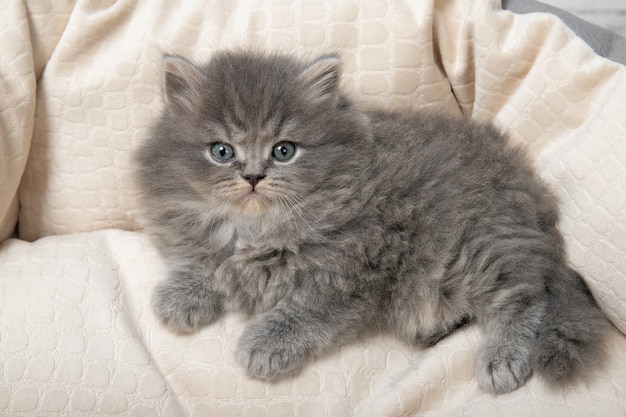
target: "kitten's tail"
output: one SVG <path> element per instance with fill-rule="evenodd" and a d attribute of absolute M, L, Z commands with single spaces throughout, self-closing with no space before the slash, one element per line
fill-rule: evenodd
<path fill-rule="evenodd" d="M 579 381 L 583 377 L 599 369 L 606 355 L 606 340 L 610 324 L 595 302 L 589 289 L 577 272 L 566 266 L 559 266 L 555 276 L 548 278 L 546 284 L 549 298 L 545 318 L 534 349 L 534 370 L 550 384 L 558 386 L 567 386 Z"/>

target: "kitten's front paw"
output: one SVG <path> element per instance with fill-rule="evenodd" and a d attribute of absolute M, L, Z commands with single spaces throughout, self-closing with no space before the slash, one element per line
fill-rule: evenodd
<path fill-rule="evenodd" d="M 170 278 L 160 283 L 154 293 L 152 302 L 154 311 L 164 324 L 175 332 L 185 334 L 191 333 L 215 321 L 222 313 L 221 301 L 216 293 L 201 285 L 183 280 Z"/>
<path fill-rule="evenodd" d="M 306 349 L 299 345 L 295 338 L 290 338 L 272 331 L 270 327 L 265 327 L 260 323 L 256 322 L 248 326 L 239 341 L 237 352 L 237 359 L 246 369 L 250 376 L 266 380 L 270 380 L 295 370 L 301 366 L 302 362 L 307 355 Z"/>
<path fill-rule="evenodd" d="M 476 366 L 476 373 L 479 384 L 484 390 L 497 394 L 501 394 L 513 391 L 523 385 L 530 376 L 532 368 L 530 351 L 522 347 L 511 344 L 500 344 L 495 343 L 484 345 L 478 354 Z"/>

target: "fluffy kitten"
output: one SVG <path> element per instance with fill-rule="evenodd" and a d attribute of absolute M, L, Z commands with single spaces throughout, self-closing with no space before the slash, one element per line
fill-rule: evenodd
<path fill-rule="evenodd" d="M 523 385 L 533 370 L 552 384 L 563 385 L 577 380 L 601 362 L 604 336 L 608 325 L 580 276 L 566 265 L 562 238 L 557 229 L 557 200 L 535 175 L 521 151 L 507 146 L 505 138 L 492 127 L 433 113 L 366 111 L 354 105 L 339 89 L 340 60 L 329 54 L 306 64 L 287 55 L 268 55 L 234 51 L 217 53 L 206 65 L 198 66 L 176 55 L 164 58 L 163 81 L 164 111 L 154 124 L 150 138 L 136 151 L 137 175 L 147 227 L 170 266 L 167 278 L 156 289 L 153 308 L 166 325 L 183 334 L 210 324 L 228 310 L 255 314 L 239 341 L 237 356 L 250 375 L 268 380 L 302 367 L 305 360 L 373 328 L 388 331 L 410 344 L 428 347 L 467 321 L 476 321 L 485 332 L 476 362 L 476 375 L 482 388 L 495 393 L 509 392 Z"/>

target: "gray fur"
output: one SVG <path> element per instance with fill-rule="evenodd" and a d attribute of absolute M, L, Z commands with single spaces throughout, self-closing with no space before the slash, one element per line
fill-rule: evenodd
<path fill-rule="evenodd" d="M 198 66 L 180 57 L 169 56 L 164 59 L 163 91 L 166 107 L 153 126 L 151 137 L 134 153 L 146 224 L 171 268 L 155 292 L 154 310 L 168 327 L 185 334 L 209 324 L 228 311 L 239 311 L 255 315 L 239 340 L 237 358 L 251 375 L 268 380 L 300 369 L 305 361 L 374 329 L 390 332 L 411 345 L 429 346 L 468 321 L 476 321 L 486 333 L 476 361 L 477 379 L 483 388 L 497 394 L 521 387 L 534 370 L 554 385 L 573 383 L 597 367 L 603 358 L 603 340 L 608 325 L 580 276 L 566 265 L 562 238 L 557 229 L 557 200 L 534 173 L 521 150 L 507 146 L 505 138 L 493 127 L 434 113 L 367 111 L 355 106 L 339 89 L 340 61 L 330 54 L 306 64 L 289 56 L 234 51 L 217 53 L 206 65 Z M 284 164 L 271 158 L 272 147 L 283 140 L 296 143 L 295 157 Z M 213 160 L 209 149 L 216 142 L 232 145 L 236 157 L 225 163 Z"/>

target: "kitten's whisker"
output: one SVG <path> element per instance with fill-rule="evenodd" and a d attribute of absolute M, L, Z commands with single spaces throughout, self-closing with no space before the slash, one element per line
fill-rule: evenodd
<path fill-rule="evenodd" d="M 295 227 L 289 227 L 287 228 L 289 232 L 292 236 L 291 237 L 292 240 L 296 240 L 298 236 L 297 237 L 297 232 L 298 228 L 296 219 L 294 215 L 295 212 L 293 207 L 284 196 L 278 195 L 277 201 L 279 205 L 282 214 L 286 216 L 288 222 L 292 224 Z"/>
<path fill-rule="evenodd" d="M 318 223 L 320 219 L 314 213 L 307 209 L 305 205 L 300 197 L 294 194 L 281 193 L 279 195 L 286 205 L 289 207 L 292 219 L 291 220 L 295 222 L 296 220 L 293 215 L 294 214 L 298 216 L 302 221 L 317 237 L 323 241 L 327 240 L 309 221 L 303 212 L 303 209 L 307 210 L 307 214 L 310 214 Z"/>

